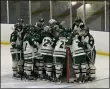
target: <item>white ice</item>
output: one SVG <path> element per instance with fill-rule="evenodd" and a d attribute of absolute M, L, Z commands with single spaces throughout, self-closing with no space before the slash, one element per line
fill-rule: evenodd
<path fill-rule="evenodd" d="M 76 84 L 70 83 L 72 84 L 68 83 L 62 83 L 59 85 L 52 82 L 46 81 L 32 81 L 16 80 L 12 78 L 12 61 L 10 51 L 10 47 L 6 45 L 1 45 L 1 88 L 109 88 L 109 57 L 107 56 L 101 56 L 97 55 L 96 58 L 96 65 L 95 63 L 97 70 L 96 68 L 96 72 L 97 80 L 99 81 L 95 81 L 82 84 Z"/>

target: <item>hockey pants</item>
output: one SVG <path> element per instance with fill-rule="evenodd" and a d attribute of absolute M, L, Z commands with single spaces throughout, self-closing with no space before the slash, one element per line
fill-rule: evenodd
<path fill-rule="evenodd" d="M 52 56 L 44 55 L 44 61 L 45 65 L 46 75 L 51 76 L 52 75 L 52 71 L 53 61 L 53 57 Z"/>
<path fill-rule="evenodd" d="M 78 77 L 85 75 L 86 77 L 87 66 L 86 55 L 79 55 L 81 56 L 77 56 L 73 57 L 73 67 L 76 78 L 80 78 Z"/>
<path fill-rule="evenodd" d="M 60 78 L 58 77 L 62 76 L 63 71 L 63 67 L 65 58 L 61 57 L 54 57 L 54 61 L 55 67 L 56 78 Z"/>
<path fill-rule="evenodd" d="M 33 67 L 32 58 L 28 59 L 24 59 L 24 72 L 25 74 L 30 76 L 33 69 Z"/>

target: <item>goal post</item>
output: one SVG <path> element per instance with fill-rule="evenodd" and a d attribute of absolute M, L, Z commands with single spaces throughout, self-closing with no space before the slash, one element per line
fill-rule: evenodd
<path fill-rule="evenodd" d="M 74 76 L 74 71 L 72 66 L 73 62 L 72 56 L 71 53 L 70 47 L 67 47 L 66 50 L 66 80 L 68 83 L 73 81 L 75 74 Z"/>

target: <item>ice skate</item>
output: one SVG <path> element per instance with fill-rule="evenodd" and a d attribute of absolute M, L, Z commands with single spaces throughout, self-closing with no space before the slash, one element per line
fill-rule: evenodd
<path fill-rule="evenodd" d="M 20 76 L 17 72 L 17 74 L 13 74 L 13 76 L 11 77 L 16 78 L 20 78 Z"/>

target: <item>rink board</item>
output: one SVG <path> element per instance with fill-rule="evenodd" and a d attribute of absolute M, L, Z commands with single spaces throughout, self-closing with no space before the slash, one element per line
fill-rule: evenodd
<path fill-rule="evenodd" d="M 95 39 L 95 43 L 97 54 L 102 55 L 110 56 L 109 49 L 109 32 L 97 31 L 90 30 L 90 32 L 94 38 Z M 11 44 L 9 42 L 10 38 L 10 34 L 12 33 L 14 28 L 14 24 L 1 24 L 1 44 L 7 45 Z"/>

